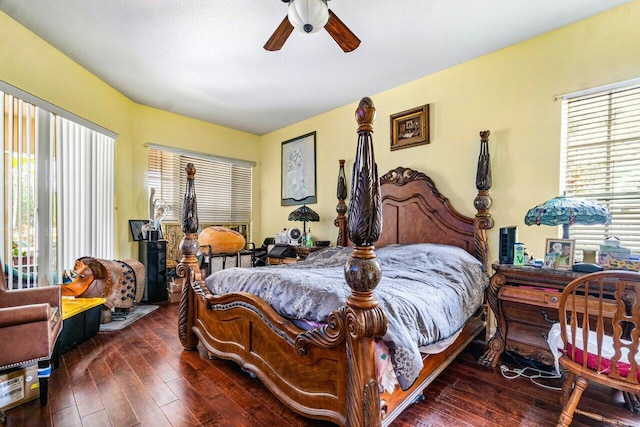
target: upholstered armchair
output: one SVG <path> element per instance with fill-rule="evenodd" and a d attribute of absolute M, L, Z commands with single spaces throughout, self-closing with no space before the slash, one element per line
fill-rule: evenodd
<path fill-rule="evenodd" d="M 50 360 L 63 323 L 61 313 L 61 292 L 59 286 L 52 286 L 15 290 L 8 290 L 4 273 L 0 268 L 0 371 L 7 369 L 37 362 L 40 391 L 40 402 L 43 407 L 47 402 L 48 380 L 51 370 Z"/>

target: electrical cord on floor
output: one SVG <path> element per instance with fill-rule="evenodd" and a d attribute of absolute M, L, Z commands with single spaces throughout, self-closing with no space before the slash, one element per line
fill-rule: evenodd
<path fill-rule="evenodd" d="M 537 380 L 540 379 L 558 379 L 562 376 L 554 372 L 549 372 L 530 367 L 518 368 L 510 368 L 503 364 L 500 366 L 500 370 L 503 377 L 510 380 L 522 377 L 528 378 L 531 381 L 538 386 L 547 389 L 561 391 L 561 388 L 543 384 Z"/>

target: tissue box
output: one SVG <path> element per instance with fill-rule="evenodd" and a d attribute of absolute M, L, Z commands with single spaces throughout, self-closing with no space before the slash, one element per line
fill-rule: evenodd
<path fill-rule="evenodd" d="M 180 302 L 182 291 L 182 285 L 179 286 L 179 288 L 173 287 L 170 285 L 168 285 L 167 288 L 168 299 L 170 303 L 175 303 Z"/>
<path fill-rule="evenodd" d="M 182 290 L 183 285 L 184 281 L 181 277 L 180 279 L 172 279 L 168 284 L 167 288 L 168 292 L 176 292 L 180 293 Z"/>
<path fill-rule="evenodd" d="M 170 303 L 175 303 L 180 302 L 181 294 L 181 292 L 172 292 L 168 290 L 168 299 Z"/>
<path fill-rule="evenodd" d="M 37 374 L 38 370 L 37 363 L 23 368 L 18 368 L 8 371 L 0 376 L 0 410 L 6 410 L 35 399 L 39 398 L 39 382 Z"/>
<path fill-rule="evenodd" d="M 601 245 L 598 254 L 598 264 L 604 267 L 608 267 L 613 259 L 621 260 L 628 259 L 631 254 L 631 250 L 628 248 L 608 246 L 606 245 Z"/>

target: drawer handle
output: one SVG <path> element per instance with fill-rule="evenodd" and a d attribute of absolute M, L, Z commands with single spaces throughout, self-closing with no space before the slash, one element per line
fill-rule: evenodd
<path fill-rule="evenodd" d="M 559 299 L 558 298 L 557 296 L 552 296 L 551 295 L 550 300 L 553 303 L 557 303 Z"/>
<path fill-rule="evenodd" d="M 559 321 L 555 320 L 549 318 L 547 312 L 543 310 L 543 311 L 540 312 L 545 321 L 552 324 L 559 323 Z"/>

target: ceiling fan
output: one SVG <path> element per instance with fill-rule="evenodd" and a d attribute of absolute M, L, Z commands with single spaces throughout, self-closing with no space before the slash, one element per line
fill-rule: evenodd
<path fill-rule="evenodd" d="M 328 9 L 327 0 L 281 0 L 288 4 L 288 13 L 264 46 L 264 49 L 271 51 L 276 51 L 281 49 L 293 30 L 295 28 L 302 32 L 313 33 L 325 28 L 327 31 L 344 52 L 350 52 L 354 50 L 359 46 L 360 42 L 358 38 L 332 11 Z"/>

